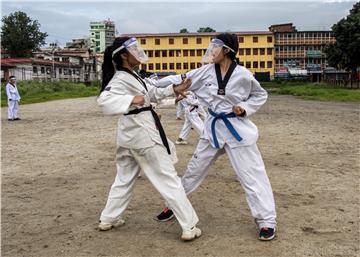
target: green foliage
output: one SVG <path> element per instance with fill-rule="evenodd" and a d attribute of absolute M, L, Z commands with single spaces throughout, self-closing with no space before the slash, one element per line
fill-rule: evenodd
<path fill-rule="evenodd" d="M 18 89 L 21 96 L 21 104 L 35 103 L 61 99 L 94 96 L 99 94 L 99 82 L 93 82 L 93 84 L 88 86 L 82 83 L 78 83 L 63 81 L 48 82 L 28 81 L 19 81 L 17 84 Z M 1 88 L 1 106 L 7 106 L 7 98 L 5 90 L 5 84 L 3 84 Z"/>
<path fill-rule="evenodd" d="M 337 23 L 332 26 L 333 35 L 336 39 L 336 43 L 329 45 L 325 48 L 325 52 L 327 56 L 328 62 L 331 66 L 343 69 L 353 70 L 360 66 L 360 2 L 357 2 L 350 11 L 350 13 L 347 17 L 342 19 Z"/>
<path fill-rule="evenodd" d="M 186 29 L 188 28 L 182 28 L 180 31 L 180 33 L 188 33 L 190 32 Z"/>
<path fill-rule="evenodd" d="M 328 84 L 324 83 L 316 83 L 296 81 L 274 81 L 270 82 L 264 82 L 260 84 L 270 93 L 289 95 L 293 95 L 299 97 L 303 99 L 315 100 L 326 101 L 332 101 L 355 102 L 360 102 L 360 89 L 349 89 L 334 87 Z"/>
<path fill-rule="evenodd" d="M 45 44 L 45 38 L 47 37 L 47 33 L 39 32 L 40 25 L 37 20 L 33 20 L 25 13 L 20 11 L 16 11 L 8 16 L 2 16 L 1 39 L 1 44 L 3 48 L 7 50 L 7 51 L 11 57 L 32 57 L 32 52 L 38 49 Z"/>
<path fill-rule="evenodd" d="M 215 30 L 210 27 L 205 27 L 207 28 L 201 27 L 196 31 L 199 32 L 216 32 L 216 30 Z"/>

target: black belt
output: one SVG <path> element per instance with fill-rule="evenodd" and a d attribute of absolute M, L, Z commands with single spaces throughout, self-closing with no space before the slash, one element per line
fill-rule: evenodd
<path fill-rule="evenodd" d="M 198 108 L 198 105 L 194 105 L 190 110 L 190 112 L 191 112 Z"/>
<path fill-rule="evenodd" d="M 130 115 L 138 114 L 144 111 L 151 111 L 151 113 L 154 119 L 156 127 L 158 128 L 160 136 L 164 146 L 166 147 L 168 154 L 171 154 L 170 149 L 165 132 L 163 128 L 159 118 L 157 114 L 153 109 L 152 105 L 151 105 L 147 107 L 138 108 L 128 112 L 129 113 L 124 114 L 125 116 Z"/>

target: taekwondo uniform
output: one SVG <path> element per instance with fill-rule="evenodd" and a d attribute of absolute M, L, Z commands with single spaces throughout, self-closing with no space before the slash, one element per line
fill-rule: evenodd
<path fill-rule="evenodd" d="M 187 194 L 193 192 L 201 183 L 207 175 L 210 165 L 222 154 L 226 152 L 241 184 L 246 194 L 246 199 L 252 214 L 260 228 L 276 228 L 276 213 L 272 189 L 265 168 L 261 155 L 256 144 L 258 137 L 258 130 L 256 125 L 248 118 L 253 114 L 267 101 L 267 93 L 253 76 L 249 70 L 233 62 L 231 71 L 222 78 L 219 66 L 215 64 L 208 64 L 186 73 L 186 77 L 192 79 L 192 84 L 187 90 L 194 92 L 201 104 L 207 107 L 209 111 L 205 121 L 205 126 L 198 145 L 192 158 L 188 164 L 187 169 L 182 179 L 183 186 Z M 159 80 L 160 87 L 171 84 L 178 84 L 184 79 L 184 75 L 172 75 Z M 235 115 L 232 110 L 233 106 L 240 106 L 247 112 L 241 117 Z"/>
<path fill-rule="evenodd" d="M 200 136 L 203 130 L 204 126 L 203 122 L 200 118 L 198 112 L 199 107 L 200 105 L 198 100 L 194 93 L 188 90 L 188 94 L 186 98 L 183 99 L 179 102 L 179 106 L 180 104 L 184 110 L 185 117 L 185 121 L 179 136 L 180 139 L 185 140 L 186 140 L 192 128 L 196 131 L 199 135 Z"/>
<path fill-rule="evenodd" d="M 146 83 L 131 71 L 126 69 L 123 69 L 116 72 L 111 80 L 105 89 L 96 100 L 106 115 L 120 115 L 118 123 L 116 163 L 117 173 L 115 180 L 110 190 L 107 202 L 105 207 L 101 214 L 100 220 L 106 223 L 110 223 L 121 217 L 129 203 L 136 179 L 141 169 L 143 170 L 149 180 L 171 207 L 183 230 L 189 230 L 195 226 L 198 221 L 198 217 L 186 195 L 169 154 L 170 151 L 168 142 L 162 128 L 159 120 L 150 103 L 152 101 L 157 101 L 166 97 L 174 94 L 173 87 L 156 88 L 150 84 Z M 131 105 L 133 98 L 137 95 L 143 95 L 145 98 L 145 107 L 139 108 Z"/>
<path fill-rule="evenodd" d="M 21 99 L 20 95 L 16 86 L 16 84 L 12 85 L 13 84 L 9 83 L 6 86 L 6 92 L 8 100 L 8 118 L 9 120 L 13 120 L 18 119 L 17 115 L 19 106 L 20 99 Z"/>

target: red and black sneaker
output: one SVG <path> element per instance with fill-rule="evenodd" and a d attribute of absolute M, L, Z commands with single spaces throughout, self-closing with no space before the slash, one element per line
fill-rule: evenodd
<path fill-rule="evenodd" d="M 170 220 L 174 217 L 173 211 L 170 209 L 166 207 L 160 214 L 155 217 L 156 220 L 162 222 L 164 222 Z"/>
<path fill-rule="evenodd" d="M 259 235 L 259 240 L 264 241 L 269 241 L 273 239 L 274 239 L 275 235 L 275 228 L 272 228 L 264 227 L 262 228 L 261 229 Z"/>

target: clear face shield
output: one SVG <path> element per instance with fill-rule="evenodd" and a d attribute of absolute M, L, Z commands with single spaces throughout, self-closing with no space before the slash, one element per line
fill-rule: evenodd
<path fill-rule="evenodd" d="M 221 50 L 223 47 L 227 48 L 231 51 L 234 52 L 234 50 L 229 47 L 221 40 L 219 39 L 216 38 L 212 39 L 207 49 L 207 50 L 202 58 L 202 64 L 207 63 L 212 63 L 217 56 L 218 56 L 221 51 Z"/>
<path fill-rule="evenodd" d="M 148 61 L 148 57 L 145 53 L 144 51 L 139 45 L 136 39 L 137 38 L 130 38 L 130 39 L 125 42 L 124 42 L 122 46 L 113 51 L 112 55 L 113 57 L 116 53 L 125 48 L 129 51 L 128 52 L 132 54 L 139 62 L 143 64 L 147 62 Z"/>

